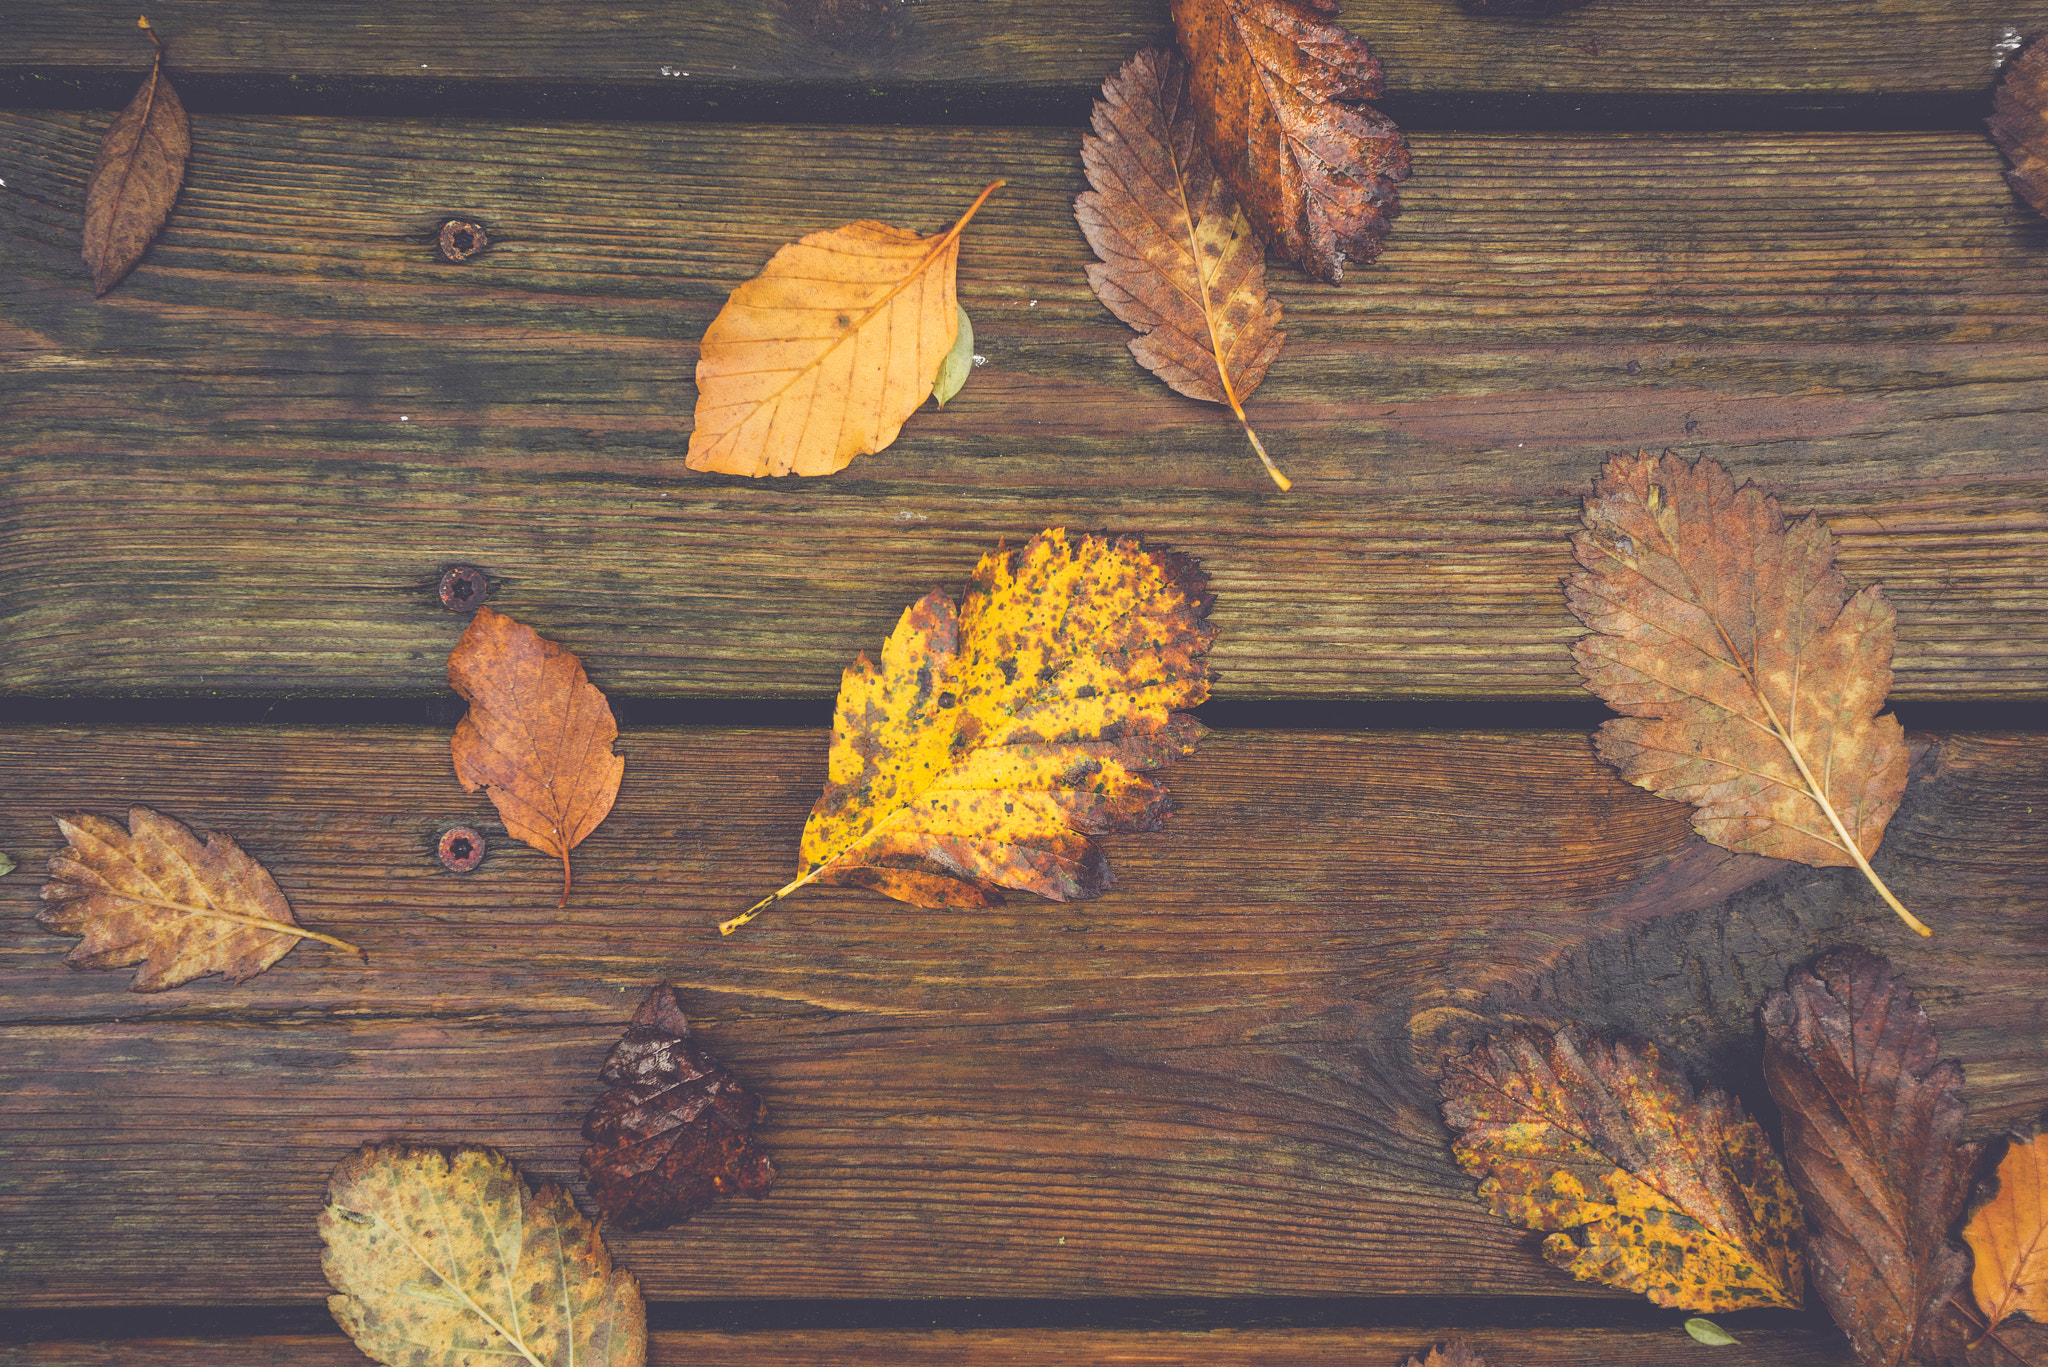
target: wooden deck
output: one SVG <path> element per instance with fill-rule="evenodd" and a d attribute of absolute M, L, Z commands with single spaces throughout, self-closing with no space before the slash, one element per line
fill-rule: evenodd
<path fill-rule="evenodd" d="M 79 201 L 100 133 L 148 64 L 130 6 L 0 4 L 0 844 L 22 867 L 0 881 L 0 1364 L 360 1362 L 326 1315 L 314 1220 L 329 1168 L 358 1143 L 387 1136 L 492 1144 L 571 1189 L 599 1062 L 648 987 L 673 979 L 710 1047 L 768 1099 L 777 1187 L 661 1234 L 610 1236 L 650 1295 L 654 1363 L 1386 1364 L 1461 1332 L 1501 1367 L 1671 1363 L 1697 1351 L 1672 1314 L 1554 1273 L 1456 1169 L 1416 1052 L 1491 1008 L 1541 1009 L 1651 1036 L 1764 1111 L 1754 1009 L 1790 966 L 1843 942 L 1892 955 L 1964 1067 L 1973 1135 L 1992 1135 L 2048 1106 L 2048 225 L 2012 197 L 1980 124 L 1998 56 L 2048 26 L 2048 0 L 1600 0 L 1551 20 L 1476 20 L 1444 0 L 1347 4 L 1345 21 L 1381 54 L 1417 167 L 1386 255 L 1333 290 L 1276 267 L 1289 341 L 1249 411 L 1296 489 L 1277 493 L 1224 413 L 1175 396 L 1135 365 L 1083 276 L 1078 145 L 1092 87 L 1133 49 L 1168 34 L 1165 0 L 694 0 L 665 7 L 170 0 L 152 9 L 195 126 L 185 194 L 141 268 L 97 302 L 77 254 Z M 727 941 L 712 927 L 790 876 L 839 671 L 933 585 L 957 589 L 983 550 L 1054 525 L 1132 531 L 1200 556 L 1217 592 L 1215 735 L 1168 779 L 1180 808 L 1165 834 L 1111 840 L 1119 887 L 1094 903 L 926 913 L 854 889 L 810 889 Z M 1900 612 L 1895 698 L 1916 744 L 1915 779 L 1875 864 L 1937 936 L 1910 936 L 1853 875 L 1725 854 L 1593 759 L 1560 580 L 1579 501 L 1611 449 L 1704 453 L 1831 520 L 1852 582 L 1882 581 Z M 931 232 L 996 176 L 1009 180 L 963 239 L 959 291 L 987 361 L 956 400 L 831 479 L 755 481 L 685 472 L 696 340 L 730 289 L 800 233 L 868 216 Z M 274 872 L 303 922 L 363 945 L 369 965 L 306 944 L 253 982 L 130 995 L 124 973 L 73 973 L 33 919 L 59 811 L 119 814 L 135 801 L 236 838 Z M 622 714 L 626 778 L 614 815 L 578 852 L 576 896 L 452 777 L 444 661 L 463 626 L 433 592 L 451 564 L 485 571 L 493 604 L 576 650 Z M 1724 1316 L 1743 1341 L 1715 1363 L 1847 1367 L 1850 1351 L 1820 1310 Z M 429 236 L 451 214 L 486 223 L 495 243 L 467 266 L 436 261 Z M 459 822 L 492 841 L 476 874 L 442 871 L 432 841 Z"/>

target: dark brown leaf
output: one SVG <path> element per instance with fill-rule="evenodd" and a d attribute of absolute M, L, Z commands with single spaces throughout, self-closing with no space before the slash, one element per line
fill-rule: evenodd
<path fill-rule="evenodd" d="M 1263 238 L 1314 278 L 1336 284 L 1347 259 L 1368 263 L 1378 255 L 1398 207 L 1395 185 L 1409 174 L 1409 149 L 1396 127 L 1382 113 L 1358 103 L 1383 94 L 1383 72 L 1367 45 L 1336 25 L 1338 0 L 1173 0 L 1172 12 L 1181 48 L 1191 64 L 1190 93 L 1204 142 Z"/>
<path fill-rule="evenodd" d="M 750 1130 L 764 1118 L 764 1104 L 717 1062 L 689 1041 L 689 1028 L 675 987 L 666 983 L 648 995 L 599 1075 L 607 1087 L 584 1121 L 582 1171 L 591 1194 L 607 1217 L 627 1230 L 661 1229 L 684 1221 L 723 1194 L 766 1195 L 775 1174 L 771 1162 L 756 1146 Z"/>
<path fill-rule="evenodd" d="M 1916 1352 L 1937 1359 L 1947 1354 L 1935 1341 L 1970 1262 L 1949 1236 L 1962 1213 L 1979 1148 L 1961 1143 L 1965 1116 L 1958 1065 L 1940 1061 L 1932 1024 L 1884 959 L 1853 949 L 1829 954 L 1810 973 L 1797 970 L 1763 1008 L 1766 1078 L 1785 1120 L 1786 1158 L 1791 1177 L 1819 1233 L 1809 1247 L 1814 1284 L 1866 1367 L 1896 1367 Z"/>
<path fill-rule="evenodd" d="M 2048 42 L 2037 38 L 2006 64 L 1994 94 L 1994 113 L 1987 122 L 1993 139 L 2012 164 L 2006 176 L 2011 185 L 2036 211 L 2048 215 Z"/>
<path fill-rule="evenodd" d="M 189 121 L 173 87 L 163 74 L 161 45 L 148 78 L 103 137 L 87 186 L 82 253 L 92 272 L 95 296 L 103 296 L 137 264 L 169 216 L 182 185 L 190 146 Z"/>

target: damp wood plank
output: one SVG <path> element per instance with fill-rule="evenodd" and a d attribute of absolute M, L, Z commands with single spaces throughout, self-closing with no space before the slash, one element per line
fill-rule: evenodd
<path fill-rule="evenodd" d="M 0 414 L 10 435 L 0 474 L 0 691 L 34 695 L 435 693 L 455 630 L 430 591 L 445 565 L 470 562 L 493 578 L 497 603 L 578 649 L 607 690 L 636 695 L 830 697 L 842 667 L 933 585 L 958 586 L 984 551 L 1053 525 L 1140 533 L 1199 555 L 1217 587 L 1219 698 L 1581 698 L 1564 646 L 1577 632 L 1557 590 L 1579 501 L 1609 450 L 1665 447 L 1712 456 L 1832 522 L 1852 581 L 1882 581 L 1901 610 L 1898 698 L 2043 698 L 2048 677 L 2048 227 L 2012 199 L 1987 141 L 1959 135 L 1428 135 L 1390 252 L 1334 290 L 1275 268 L 1289 342 L 1249 410 L 1297 489 L 1280 495 L 1221 410 L 1175 396 L 1129 359 L 1126 331 L 1090 295 L 1070 202 L 1080 186 L 1074 130 L 733 127 L 203 118 L 189 184 L 168 229 L 138 271 L 96 303 L 76 254 L 76 207 L 102 119 L 85 113 L 0 113 Z M 966 234 L 960 285 L 986 363 L 945 411 L 917 414 L 894 446 L 828 479 L 754 481 L 685 471 L 696 341 L 730 289 L 801 232 L 870 215 L 936 231 L 996 175 L 1010 179 Z M 436 222 L 457 213 L 485 222 L 497 243 L 469 266 L 437 264 L 426 244 Z"/>
<path fill-rule="evenodd" d="M 399 101 L 542 110 L 564 117 L 589 100 L 639 116 L 719 116 L 738 107 L 757 117 L 802 118 L 880 110 L 930 123 L 1001 108 L 1066 121 L 1111 69 L 1144 44 L 1171 40 L 1166 0 L 916 0 L 697 0 L 665 6 L 591 7 L 558 0 L 512 7 L 460 0 L 409 10 L 362 0 L 323 0 L 282 9 L 259 0 L 168 1 L 154 20 L 174 44 L 174 69 L 202 107 L 371 112 Z M 2042 0 L 1844 0 L 1820 8 L 1797 0 L 1707 0 L 1679 7 L 1653 0 L 1609 0 L 1568 14 L 1510 19 L 1470 16 L 1448 0 L 1348 0 L 1341 17 L 1384 61 L 1392 104 L 1441 117 L 1457 115 L 1456 95 L 1556 96 L 1556 113 L 1569 113 L 1569 99 L 1619 94 L 1682 101 L 1710 93 L 1770 101 L 1783 114 L 1861 107 L 1852 97 L 1882 97 L 1904 115 L 1942 96 L 1979 96 L 2020 39 L 2048 27 Z M 147 58 L 129 6 L 72 0 L 11 13 L 0 87 L 12 102 L 69 97 L 110 101 Z"/>
<path fill-rule="evenodd" d="M 1808 869 L 1714 850 L 1689 835 L 1685 812 L 1613 779 L 1580 733 L 1218 732 L 1167 778 L 1180 808 L 1164 833 L 1108 843 L 1119 885 L 1098 901 L 933 914 L 852 889 L 809 888 L 730 939 L 712 926 L 785 879 L 825 762 L 822 732 L 657 728 L 624 733 L 625 781 L 614 814 L 578 851 L 575 898 L 557 910 L 558 867 L 505 839 L 487 805 L 458 791 L 443 732 L 425 728 L 45 729 L 0 731 L 0 845 L 23 861 L 0 892 L 0 1303 L 27 1306 L 305 1303 L 324 1294 L 312 1225 L 329 1168 L 357 1144 L 389 1138 L 493 1144 L 577 1192 L 578 1128 L 603 1057 L 647 989 L 674 980 L 708 1047 L 766 1097 L 777 1186 L 766 1199 L 729 1202 L 666 1234 L 620 1236 L 616 1248 L 658 1301 L 776 1297 L 1601 1296 L 1546 1267 L 1531 1237 L 1488 1215 L 1452 1162 L 1424 1068 L 1491 1010 L 1578 1020 L 1655 1039 L 1694 1076 L 1761 1097 L 1754 1011 L 1790 968 L 1832 944 L 1862 943 L 1894 957 L 1965 1069 L 1971 1132 L 1986 1135 L 2038 1113 L 2048 1098 L 2048 1029 L 2038 998 L 2048 959 L 2048 738 L 1990 734 L 1915 735 L 1914 778 L 1875 865 L 1937 936 L 1913 937 L 1850 871 Z M 134 801 L 236 839 L 274 872 L 303 924 L 364 946 L 369 961 L 304 944 L 251 983 L 129 994 L 123 973 L 74 971 L 32 918 L 59 811 L 123 812 Z M 491 852 L 474 875 L 446 874 L 429 854 L 439 830 L 461 822 L 483 832 Z"/>

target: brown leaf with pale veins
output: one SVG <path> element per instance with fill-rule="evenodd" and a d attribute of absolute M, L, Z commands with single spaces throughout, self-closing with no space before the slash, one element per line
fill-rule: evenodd
<path fill-rule="evenodd" d="M 1365 264 L 1378 256 L 1398 208 L 1396 185 L 1410 173 L 1406 141 L 1386 116 L 1360 103 L 1383 94 L 1383 72 L 1366 44 L 1336 25 L 1338 0 L 1173 0 L 1172 13 L 1181 49 L 1191 63 L 1190 90 L 1201 134 L 1217 167 L 1235 190 L 1254 226 L 1279 252 L 1316 279 L 1336 284 L 1347 259 Z"/>
<path fill-rule="evenodd" d="M 148 31 L 158 50 L 149 77 L 104 135 L 87 185 L 82 254 L 92 272 L 95 296 L 103 296 L 137 264 L 167 220 L 181 188 L 191 147 L 189 120 L 172 85 L 162 72 L 162 44 L 145 18 L 139 25 Z"/>
<path fill-rule="evenodd" d="M 65 960 L 73 968 L 113 968 L 142 963 L 129 986 L 135 992 L 161 991 L 213 972 L 236 984 L 264 971 L 305 938 L 361 954 L 354 945 L 299 926 L 289 904 L 271 875 L 222 831 L 212 831 L 203 845 L 189 828 L 144 806 L 130 808 L 128 828 L 89 813 L 55 818 L 69 846 L 51 859 L 51 877 L 40 894 L 49 905 L 38 914 L 38 923 L 52 932 L 85 937 Z"/>
<path fill-rule="evenodd" d="M 773 1165 L 755 1144 L 752 1130 L 765 1116 L 764 1104 L 721 1065 L 690 1041 L 688 1024 L 675 986 L 665 983 L 646 998 L 599 1074 L 607 1088 L 586 1116 L 581 1133 L 589 1145 L 581 1159 L 586 1186 L 608 1219 L 628 1230 L 662 1229 L 686 1220 L 723 1194 L 765 1195 L 774 1179 Z"/>
<path fill-rule="evenodd" d="M 1487 1360 L 1462 1340 L 1454 1339 L 1446 1343 L 1431 1348 L 1425 1357 L 1411 1356 L 1402 1367 L 1488 1367 Z"/>
<path fill-rule="evenodd" d="M 1963 1209 L 1978 1147 L 1961 1143 L 1965 1118 L 1959 1066 L 1939 1060 L 1937 1038 L 1927 1017 L 1884 959 L 1855 949 L 1828 954 L 1811 973 L 1796 970 L 1763 1007 L 1766 1079 L 1784 1116 L 1787 1167 L 1818 1232 L 1809 1249 L 1814 1285 L 1866 1366 L 1904 1364 L 1915 1351 L 1939 1358 L 1933 1340 L 1948 1301 L 1968 1271 L 1967 1258 L 1949 1237 Z"/>
<path fill-rule="evenodd" d="M 1182 395 L 1231 407 L 1273 480 L 1285 491 L 1291 484 L 1269 457 L 1245 416 L 1241 402 L 1256 389 L 1283 344 L 1280 305 L 1266 295 L 1264 248 L 1200 140 L 1187 90 L 1187 66 L 1169 52 L 1152 48 L 1138 53 L 1106 84 L 1093 112 L 1094 135 L 1083 136 L 1082 160 L 1091 188 L 1076 199 L 1075 214 L 1100 263 L 1086 267 L 1095 295 L 1122 321 L 1142 334 L 1128 345 L 1140 363 Z"/>
<path fill-rule="evenodd" d="M 589 682 L 578 656 L 513 619 L 481 607 L 447 662 L 450 685 L 471 705 L 451 741 L 455 770 L 466 791 L 485 789 L 512 836 L 562 861 L 564 907 L 571 888 L 570 851 L 606 818 L 618 793 L 625 760 L 611 751 L 618 730 L 605 695 Z"/>
<path fill-rule="evenodd" d="M 1669 453 L 1612 457 L 1584 508 L 1584 529 L 1572 537 L 1580 571 L 1565 580 L 1569 607 L 1590 630 L 1572 649 L 1587 686 L 1623 717 L 1603 723 L 1597 737 L 1598 754 L 1633 784 L 1696 807 L 1693 826 L 1702 837 L 1725 848 L 1826 866 L 1854 864 L 1907 923 L 1923 935 L 1932 933 L 1903 907 L 1868 865 L 1905 787 L 1909 759 L 1897 718 L 1879 715 L 1890 687 L 1897 614 L 1874 584 L 1850 596 L 1828 528 L 1814 515 L 1787 525 L 1776 501 L 1705 458 L 1691 464 Z"/>
<path fill-rule="evenodd" d="M 1992 115 L 1987 121 L 1992 137 L 2011 164 L 2006 180 L 2039 213 L 2048 214 L 2048 41 L 2037 38 L 2006 63 L 1994 93 Z"/>
<path fill-rule="evenodd" d="M 2038 1324 L 2048 1325 L 2048 1132 L 2011 1144 L 1985 1185 L 1986 1193 L 1965 1227 L 1963 1237 L 1973 1253 L 1972 1290 L 1989 1326 L 1994 1329 L 2015 1313 L 2022 1313 Z"/>

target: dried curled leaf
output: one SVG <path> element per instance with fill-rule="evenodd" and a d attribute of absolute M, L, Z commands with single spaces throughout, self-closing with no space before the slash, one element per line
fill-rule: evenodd
<path fill-rule="evenodd" d="M 285 896 L 269 873 L 222 831 L 212 831 L 203 845 L 187 826 L 141 805 L 130 808 L 128 828 L 89 813 L 55 818 L 69 846 L 50 860 L 51 877 L 40 894 L 49 905 L 38 914 L 38 923 L 52 932 L 85 937 L 65 960 L 73 968 L 113 968 L 142 963 L 129 986 L 132 992 L 157 992 L 214 972 L 235 984 L 260 974 L 305 938 L 361 954 L 355 945 L 300 927 Z"/>
<path fill-rule="evenodd" d="M 1579 1278 L 1642 1292 L 1657 1304 L 1709 1313 L 1760 1306 L 1800 1306 L 1803 1286 L 1796 1242 L 1802 1226 L 1798 1202 L 1761 1130 L 1729 1095 L 1714 1089 L 1695 1094 L 1683 1078 L 1663 1065 L 1654 1046 L 1602 1040 L 1568 1025 L 1554 1033 L 1523 1027 L 1502 1035 L 1451 1067 L 1442 1080 L 1445 1120 L 1457 1134 L 1453 1151 L 1494 1212 L 1528 1228 L 1555 1232 L 1543 1243 L 1545 1259 Z"/>
<path fill-rule="evenodd" d="M 588 1190 L 606 1216 L 624 1229 L 662 1229 L 684 1221 L 723 1194 L 765 1195 L 775 1177 L 771 1162 L 755 1145 L 751 1129 L 764 1118 L 765 1105 L 727 1070 L 690 1041 L 688 1023 L 674 985 L 664 984 L 645 998 L 599 1075 L 606 1088 L 584 1120 L 582 1169 Z"/>
<path fill-rule="evenodd" d="M 1962 1236 L 1974 1255 L 1972 1290 L 1988 1326 L 1995 1328 L 2013 1314 L 2022 1313 L 2038 1324 L 2048 1325 L 2048 1132 L 2010 1146 L 1987 1184 L 1989 1193 L 1968 1221 Z"/>
<path fill-rule="evenodd" d="M 932 385 L 932 395 L 937 406 L 942 407 L 962 389 L 973 370 L 974 335 L 971 320 L 963 307 L 956 306 L 957 329 L 953 345 L 942 359 Z"/>
<path fill-rule="evenodd" d="M 158 50 L 149 76 L 103 137 L 87 186 L 81 254 L 92 272 L 95 296 L 104 296 L 140 261 L 168 218 L 181 188 L 191 149 L 189 119 L 170 81 L 162 74 L 162 47 L 152 28 L 150 35 Z"/>
<path fill-rule="evenodd" d="M 1114 832 L 1159 830 L 1173 803 L 1149 772 L 1193 751 L 1203 728 L 1183 712 L 1208 696 L 1206 578 L 1190 557 L 1146 549 L 1134 538 L 1073 537 L 1057 528 L 982 559 L 959 609 L 938 589 L 906 610 L 876 663 L 863 654 L 843 675 L 825 785 L 803 833 L 799 878 L 720 929 L 729 932 L 793 889 L 814 881 L 865 886 L 922 907 L 993 906 L 1002 887 L 1062 901 L 1093 898 L 1114 881 L 1095 836 Z"/>
<path fill-rule="evenodd" d="M 1262 237 L 1316 280 L 1339 282 L 1345 261 L 1371 262 L 1379 253 L 1398 208 L 1396 185 L 1410 173 L 1407 143 L 1389 119 L 1360 103 L 1383 94 L 1383 70 L 1366 45 L 1332 22 L 1339 14 L 1338 0 L 1173 0 L 1172 13 L 1181 49 L 1191 64 L 1190 90 L 1203 140 Z"/>
<path fill-rule="evenodd" d="M 1701 1317 L 1692 1317 L 1684 1321 L 1682 1327 L 1691 1338 L 1705 1346 L 1735 1346 L 1740 1341 L 1712 1320 Z"/>
<path fill-rule="evenodd" d="M 611 751 L 618 729 L 605 695 L 589 682 L 578 656 L 509 617 L 481 607 L 447 662 L 450 685 L 471 705 L 451 741 L 456 773 L 468 793 L 485 789 L 513 837 L 562 861 L 564 907 L 571 888 L 570 851 L 603 821 L 617 798 L 625 760 Z"/>
<path fill-rule="evenodd" d="M 1968 1269 L 1967 1259 L 1948 1237 L 1962 1211 L 1978 1147 L 1960 1144 L 1965 1118 L 1959 1066 L 1941 1062 L 1932 1024 L 1883 958 L 1849 949 L 1823 957 L 1812 974 L 1796 970 L 1763 1007 L 1766 1079 L 1784 1115 L 1787 1167 L 1819 1233 L 1809 1246 L 1815 1286 L 1864 1364 L 1903 1364 L 1915 1350 L 1931 1351 L 1930 1333 Z"/>
<path fill-rule="evenodd" d="M 1488 1367 L 1487 1360 L 1463 1341 L 1457 1338 L 1431 1348 L 1425 1357 L 1410 1356 L 1401 1367 Z"/>
<path fill-rule="evenodd" d="M 1897 718 L 1878 715 L 1890 687 L 1896 614 L 1876 585 L 1849 596 L 1826 525 L 1813 515 L 1787 526 L 1776 501 L 1706 459 L 1691 464 L 1669 453 L 1611 458 L 1584 509 L 1584 529 L 1572 537 L 1580 571 L 1566 581 L 1568 604 L 1590 633 L 1573 644 L 1574 659 L 1589 688 L 1623 716 L 1600 727 L 1597 750 L 1629 782 L 1696 807 L 1694 829 L 1723 848 L 1822 865 L 1856 865 L 1915 931 L 1929 934 L 1880 881 L 1868 864 L 1903 793 L 1909 761 Z"/>
<path fill-rule="evenodd" d="M 2006 176 L 2012 186 L 2037 212 L 2048 215 L 2048 43 L 2036 38 L 2005 65 L 1994 94 L 1993 114 L 1987 121 L 1993 139 L 2012 165 Z"/>
<path fill-rule="evenodd" d="M 1283 344 L 1280 305 L 1265 294 L 1264 247 L 1198 137 L 1184 63 L 1166 51 L 1151 48 L 1138 54 L 1105 84 L 1093 112 L 1094 134 L 1083 137 L 1082 160 L 1091 188 L 1076 199 L 1075 214 L 1100 263 L 1086 267 L 1092 289 L 1110 311 L 1141 334 L 1128 345 L 1141 364 L 1182 395 L 1231 407 L 1274 481 L 1285 491 L 1291 484 L 1272 461 L 1244 415 L 1242 401 L 1257 388 Z"/>
<path fill-rule="evenodd" d="M 811 234 L 779 250 L 759 275 L 735 289 L 703 338 L 696 373 L 698 396 L 686 465 L 691 469 L 752 476 L 830 474 L 894 441 L 904 422 L 931 392 L 940 363 L 954 343 L 957 330 L 956 275 L 960 232 L 1003 181 L 990 184 L 951 228 L 931 238 L 869 220 Z"/>
<path fill-rule="evenodd" d="M 539 1367 L 640 1367 L 646 1356 L 645 1309 L 632 1274 L 615 1268 L 595 1226 L 580 1213 L 562 1187 L 546 1182 L 531 1189 L 511 1162 L 495 1150 L 475 1147 L 448 1149 L 391 1144 L 363 1146 L 334 1169 L 318 1226 L 324 1244 L 323 1270 L 337 1293 L 327 1303 L 336 1320 L 367 1356 L 396 1367 L 501 1367 L 510 1362 Z"/>

